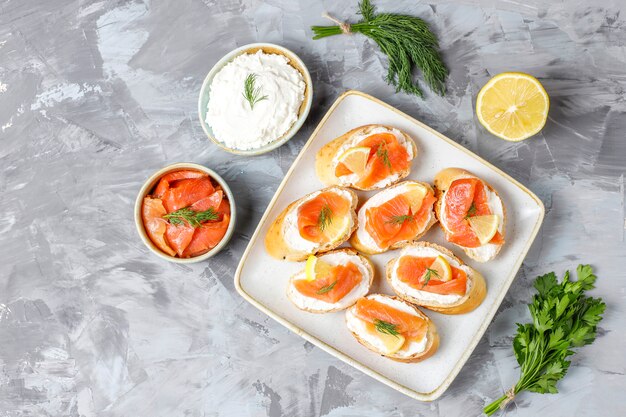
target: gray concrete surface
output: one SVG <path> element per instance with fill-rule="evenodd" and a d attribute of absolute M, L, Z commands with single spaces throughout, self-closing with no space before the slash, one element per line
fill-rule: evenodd
<path fill-rule="evenodd" d="M 513 384 L 518 371 L 510 346 L 515 321 L 526 320 L 532 279 L 541 272 L 571 270 L 580 262 L 593 263 L 600 278 L 595 294 L 604 298 L 609 306 L 596 343 L 579 351 L 558 395 L 522 394 L 505 414 L 509 416 L 625 416 L 626 362 L 623 339 L 626 304 L 625 184 L 626 160 L 626 2 L 480 0 L 452 2 L 376 1 L 381 10 L 410 12 L 428 20 L 439 35 L 443 54 L 451 72 L 446 97 L 428 96 L 423 100 L 397 93 L 383 81 L 387 61 L 369 41 L 358 35 L 311 41 L 310 24 L 323 24 L 322 12 L 355 19 L 355 1 L 296 1 L 212 0 L 148 1 L 4 0 L 0 6 L 0 415 L 5 416 L 441 416 L 478 416 L 483 406 Z M 492 325 L 456 381 L 438 402 L 420 403 L 391 390 L 300 339 L 250 306 L 236 294 L 232 279 L 237 262 L 277 185 L 316 124 L 339 92 L 357 88 L 387 101 L 478 153 L 535 191 L 545 203 L 548 213 L 540 234 Z M 265 157 L 232 157 L 209 143 L 198 125 L 195 106 L 199 87 L 210 67 L 227 51 L 253 41 L 277 42 L 297 52 L 309 67 L 315 84 L 314 107 L 304 128 L 291 142 Z M 131 211 L 135 195 L 145 178 L 163 165 L 181 160 L 202 163 L 222 173 L 235 191 L 242 219 L 229 248 L 209 262 L 191 266 L 171 265 L 151 255 L 136 235 Z M 522 143 L 506 143 L 486 133 L 476 122 L 472 103 L 480 87 L 494 74 L 508 70 L 529 72 L 541 79 L 553 100 L 548 123 L 541 135 Z"/>

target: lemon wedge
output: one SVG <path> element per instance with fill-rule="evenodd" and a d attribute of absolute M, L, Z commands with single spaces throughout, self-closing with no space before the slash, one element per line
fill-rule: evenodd
<path fill-rule="evenodd" d="M 411 210 L 411 213 L 415 214 L 421 207 L 423 201 L 428 191 L 426 187 L 420 184 L 414 184 L 412 183 L 407 185 L 407 191 L 403 195 L 408 199 Z"/>
<path fill-rule="evenodd" d="M 445 282 L 452 280 L 452 270 L 450 265 L 448 261 L 442 256 L 438 255 L 434 262 L 426 271 L 424 275 L 423 281 L 432 279 Z"/>
<path fill-rule="evenodd" d="M 495 235 L 498 230 L 500 219 L 498 215 L 493 214 L 489 215 L 484 215 L 469 217 L 468 220 L 470 226 L 476 235 L 482 245 L 488 243 Z"/>
<path fill-rule="evenodd" d="M 378 339 L 381 343 L 380 349 L 383 354 L 392 354 L 400 350 L 404 346 L 406 339 L 402 334 L 393 334 L 385 333 L 378 331 L 375 325 L 371 323 L 368 323 L 367 328 L 368 332 Z"/>
<path fill-rule="evenodd" d="M 476 110 L 479 122 L 491 133 L 505 140 L 512 141 L 520 141 L 528 138 L 539 132 L 544 126 L 547 119 L 549 107 L 549 97 L 542 85 L 534 76 L 517 72 L 508 72 L 496 75 L 481 89 L 477 97 Z"/>
<path fill-rule="evenodd" d="M 305 269 L 305 279 L 308 281 L 312 281 L 319 277 L 325 276 L 329 274 L 333 266 L 321 260 L 314 255 L 309 255 L 306 262 Z"/>
<path fill-rule="evenodd" d="M 327 236 L 329 242 L 333 243 L 344 236 L 346 232 L 350 225 L 351 218 L 348 216 L 342 217 L 344 218 L 334 216 L 330 222 L 325 226 L 324 231 L 324 235 Z"/>
<path fill-rule="evenodd" d="M 366 166 L 370 153 L 370 147 L 353 147 L 345 151 L 337 160 L 342 163 L 352 172 L 360 176 L 364 173 Z"/>

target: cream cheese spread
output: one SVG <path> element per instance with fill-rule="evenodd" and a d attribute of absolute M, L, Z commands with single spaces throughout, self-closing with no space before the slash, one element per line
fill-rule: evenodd
<path fill-rule="evenodd" d="M 210 96 L 207 110 L 206 121 L 210 126 L 216 139 L 229 148 L 241 150 L 256 149 L 276 140 L 285 134 L 297 120 L 300 107 L 304 99 L 305 83 L 302 74 L 290 64 L 285 56 L 277 54 L 268 54 L 258 50 L 256 53 L 239 55 L 217 72 L 210 85 Z M 244 96 L 244 87 L 246 79 L 250 74 L 254 75 L 254 85 L 258 92 L 258 97 L 267 97 L 252 105 Z"/>

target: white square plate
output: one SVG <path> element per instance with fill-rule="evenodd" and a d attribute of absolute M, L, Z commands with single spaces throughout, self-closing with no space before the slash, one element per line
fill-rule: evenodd
<path fill-rule="evenodd" d="M 244 254 L 235 275 L 235 284 L 238 291 L 245 299 L 277 321 L 307 340 L 358 369 L 405 394 L 420 400 L 430 401 L 439 397 L 453 381 L 483 335 L 511 284 L 539 229 L 544 216 L 544 205 L 535 195 L 511 177 L 453 141 L 398 110 L 368 95 L 355 91 L 348 91 L 339 97 L 319 124 L 289 170 L 269 205 Z M 318 315 L 299 310 L 286 298 L 286 288 L 289 277 L 303 268 L 305 264 L 275 260 L 265 252 L 264 237 L 271 222 L 289 203 L 324 186 L 316 177 L 314 165 L 316 152 L 326 143 L 353 128 L 373 122 L 393 126 L 406 132 L 414 138 L 420 150 L 408 178 L 432 183 L 436 173 L 447 166 L 464 168 L 484 179 L 498 191 L 507 209 L 506 244 L 495 260 L 482 264 L 469 259 L 464 253 L 446 242 L 437 224 L 421 239 L 444 245 L 485 277 L 488 289 L 484 302 L 475 310 L 467 314 L 448 316 L 424 310 L 437 326 L 440 336 L 440 347 L 433 357 L 419 363 L 398 363 L 378 355 L 361 346 L 352 336 L 345 325 L 343 312 Z M 393 294 L 385 280 L 380 278 L 387 260 L 397 255 L 397 250 L 371 256 L 378 273 L 372 291 Z M 359 192 L 359 198 L 370 197 L 374 192 Z"/>

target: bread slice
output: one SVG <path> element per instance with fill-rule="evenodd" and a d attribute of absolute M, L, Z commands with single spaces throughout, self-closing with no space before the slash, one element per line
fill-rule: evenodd
<path fill-rule="evenodd" d="M 411 239 L 397 242 L 386 248 L 380 248 L 372 242 L 362 241 L 359 236 L 364 237 L 369 235 L 365 227 L 365 213 L 368 208 L 378 206 L 389 200 L 397 195 L 394 190 L 401 188 L 408 184 L 414 183 L 423 185 L 434 193 L 434 191 L 430 184 L 416 181 L 404 181 L 377 193 L 363 204 L 357 211 L 358 224 L 357 232 L 353 234 L 350 240 L 350 244 L 359 251 L 364 253 L 371 254 L 383 253 L 389 250 L 400 248 L 418 240 L 438 221 L 431 209 L 431 215 L 429 221 L 419 233 Z"/>
<path fill-rule="evenodd" d="M 414 160 L 418 153 L 418 149 L 413 139 L 406 133 L 398 129 L 389 126 L 378 124 L 370 124 L 353 129 L 328 143 L 318 151 L 316 158 L 315 167 L 318 178 L 326 185 L 342 185 L 361 190 L 371 190 L 383 188 L 393 184 L 408 176 L 410 172 L 410 163 L 408 168 L 398 173 L 398 176 L 391 182 L 382 186 L 375 186 L 364 188 L 356 186 L 354 183 L 345 183 L 339 178 L 335 176 L 335 170 L 337 163 L 336 157 L 340 157 L 339 153 L 343 145 L 351 142 L 355 146 L 362 140 L 375 133 L 382 132 L 390 132 L 402 137 L 412 150 Z"/>
<path fill-rule="evenodd" d="M 268 230 L 265 239 L 265 246 L 268 253 L 273 257 L 277 259 L 293 261 L 301 261 L 306 259 L 310 255 L 329 251 L 343 244 L 353 233 L 357 226 L 356 207 L 358 203 L 358 197 L 352 190 L 343 187 L 333 186 L 309 194 L 293 202 L 284 209 L 271 225 Z M 345 233 L 334 241 L 318 245 L 309 250 L 304 250 L 296 248 L 289 242 L 288 238 L 285 234 L 285 221 L 288 215 L 298 208 L 301 204 L 313 198 L 318 194 L 327 191 L 336 191 L 340 193 L 346 193 L 351 200 L 350 217 L 350 226 L 346 229 Z"/>
<path fill-rule="evenodd" d="M 385 354 L 378 348 L 367 341 L 364 334 L 360 333 L 355 325 L 351 324 L 355 320 L 359 320 L 354 313 L 354 306 L 346 311 L 346 323 L 350 331 L 358 342 L 371 351 L 399 362 L 419 362 L 431 356 L 437 351 L 439 344 L 439 337 L 437 329 L 434 323 L 423 312 L 413 305 L 397 297 L 381 294 L 370 294 L 366 298 L 377 298 L 381 297 L 386 299 L 397 305 L 402 305 L 415 312 L 416 315 L 426 320 L 428 325 L 426 336 L 427 339 L 425 348 L 421 351 L 410 355 L 401 354 L 402 350 L 392 354 Z"/>
<path fill-rule="evenodd" d="M 358 266 L 363 273 L 363 281 L 336 303 L 332 304 L 314 298 L 308 297 L 298 292 L 294 285 L 294 280 L 305 279 L 305 270 L 301 271 L 291 277 L 287 289 L 287 296 L 297 308 L 313 313 L 326 313 L 344 310 L 355 304 L 358 299 L 364 296 L 368 293 L 373 281 L 375 274 L 375 270 L 371 261 L 351 248 L 342 248 L 326 252 L 318 257 L 334 265 L 339 263 L 334 263 L 332 258 L 336 258 L 336 254 L 343 254 L 349 257 L 345 262 L 352 262 Z"/>
<path fill-rule="evenodd" d="M 436 174 L 434 182 L 437 193 L 437 202 L 435 206 L 435 211 L 441 227 L 448 240 L 450 234 L 445 225 L 445 218 L 442 217 L 443 207 L 443 203 L 446 193 L 453 181 L 464 178 L 479 178 L 487 188 L 499 199 L 502 206 L 502 216 L 500 230 L 501 236 L 505 239 L 506 209 L 502 200 L 495 189 L 489 184 L 466 170 L 459 168 L 447 168 Z M 479 247 L 469 248 L 458 245 L 471 258 L 479 262 L 486 262 L 495 258 L 501 249 L 504 243 L 496 245 L 496 244 L 489 243 Z"/>
<path fill-rule="evenodd" d="M 449 250 L 444 247 L 428 242 L 418 242 L 404 248 L 398 258 L 391 259 L 387 264 L 386 269 L 386 278 L 395 293 L 402 299 L 422 307 L 445 314 L 462 314 L 473 310 L 481 304 L 486 295 L 486 284 L 485 280 L 481 274 L 472 268 L 466 265 Z M 444 257 L 451 265 L 458 268 L 462 267 L 466 272 L 470 287 L 468 292 L 460 299 L 451 303 L 447 303 L 430 299 L 426 299 L 413 292 L 409 293 L 406 288 L 394 275 L 394 270 L 397 263 L 400 258 L 411 254 L 412 253 L 424 253 L 424 256 L 430 257 L 440 255 Z"/>

